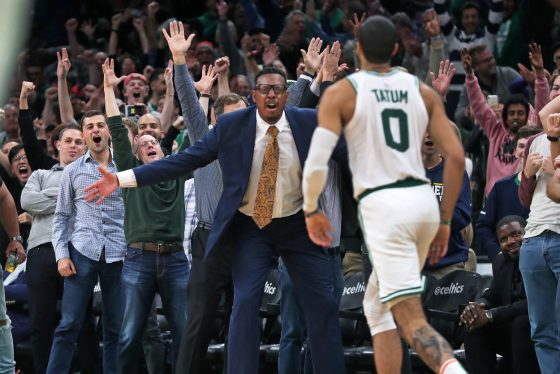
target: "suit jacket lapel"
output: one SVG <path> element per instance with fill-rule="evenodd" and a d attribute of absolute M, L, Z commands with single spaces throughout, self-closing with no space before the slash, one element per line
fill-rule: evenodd
<path fill-rule="evenodd" d="M 306 156 L 305 156 L 308 152 L 309 143 L 308 145 L 306 141 L 305 142 L 303 129 L 301 127 L 309 124 L 299 124 L 295 117 L 296 117 L 294 111 L 287 107 L 285 110 L 286 117 L 290 126 L 294 140 L 298 153 L 301 168 L 303 169 Z"/>
<path fill-rule="evenodd" d="M 251 169 L 254 152 L 255 141 L 256 135 L 256 106 L 254 110 L 248 111 L 246 120 L 243 126 L 243 131 L 241 139 L 242 143 L 241 145 L 242 151 L 242 173 L 243 171 L 242 179 L 244 184 L 242 190 L 244 195 L 246 190 L 250 176 Z"/>

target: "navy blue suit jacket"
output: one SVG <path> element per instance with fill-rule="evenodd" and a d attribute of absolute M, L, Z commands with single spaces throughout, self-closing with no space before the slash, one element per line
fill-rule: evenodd
<path fill-rule="evenodd" d="M 208 239 L 206 250 L 206 255 L 215 248 L 226 233 L 228 227 L 239 208 L 248 185 L 252 163 L 256 132 L 256 106 L 252 106 L 245 109 L 222 115 L 218 119 L 216 127 L 200 140 L 182 152 L 165 158 L 156 162 L 137 167 L 134 171 L 138 187 L 176 178 L 218 159 L 222 170 L 223 192 L 215 212 L 213 226 Z M 317 114 L 315 109 L 302 109 L 294 107 L 285 107 L 285 114 L 292 131 L 302 170 L 308 153 L 312 135 L 317 125 Z M 346 159 L 346 148 L 342 139 L 337 146 L 335 153 L 337 159 L 342 160 Z"/>

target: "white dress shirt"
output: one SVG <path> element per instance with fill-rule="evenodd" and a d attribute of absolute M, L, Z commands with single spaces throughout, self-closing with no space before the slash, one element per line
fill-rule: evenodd
<path fill-rule="evenodd" d="M 273 210 L 272 218 L 278 218 L 292 215 L 302 209 L 303 199 L 301 183 L 302 179 L 302 169 L 292 132 L 289 124 L 284 113 L 279 121 L 274 125 L 278 128 L 279 162 L 279 168 L 276 181 L 275 200 Z M 256 115 L 256 132 L 253 157 L 249 181 L 248 186 L 242 201 L 239 211 L 249 216 L 253 215 L 254 207 L 264 154 L 267 146 L 271 137 L 267 132 L 270 125 L 262 119 L 257 110 Z"/>

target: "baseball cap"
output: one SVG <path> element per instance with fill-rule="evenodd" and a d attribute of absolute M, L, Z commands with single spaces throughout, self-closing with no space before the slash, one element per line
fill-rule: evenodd
<path fill-rule="evenodd" d="M 131 73 L 125 78 L 124 82 L 124 86 L 127 86 L 130 81 L 135 79 L 143 81 L 146 84 L 148 84 L 146 77 L 144 75 L 137 73 Z"/>

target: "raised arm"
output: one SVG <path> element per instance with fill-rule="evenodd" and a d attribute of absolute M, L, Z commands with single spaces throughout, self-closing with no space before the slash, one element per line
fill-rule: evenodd
<path fill-rule="evenodd" d="M 115 76 L 114 67 L 114 59 L 106 59 L 102 66 L 104 77 L 105 109 L 108 120 L 109 128 L 114 145 L 113 149 L 115 154 L 114 159 L 118 170 L 126 170 L 137 165 L 137 160 L 134 155 L 127 131 L 122 121 L 121 114 L 116 99 L 114 90 L 117 85 L 125 79 L 125 75 L 119 78 Z"/>
<path fill-rule="evenodd" d="M 67 33 L 68 42 L 70 50 L 73 56 L 77 56 L 79 52 L 80 46 L 78 42 L 77 36 L 76 32 L 79 24 L 77 18 L 72 18 L 67 20 L 65 24 L 65 28 Z"/>
<path fill-rule="evenodd" d="M 149 53 L 149 43 L 148 39 L 144 25 L 144 19 L 141 17 L 137 17 L 133 19 L 133 26 L 135 29 L 138 35 L 141 45 L 142 51 L 144 55 L 148 55 Z"/>
<path fill-rule="evenodd" d="M 33 170 L 42 169 L 49 169 L 58 162 L 58 161 L 50 157 L 45 151 L 38 141 L 34 128 L 31 116 L 28 105 L 28 98 L 35 88 L 32 82 L 23 81 L 20 96 L 19 114 L 18 121 L 20 129 L 20 133 L 28 161 Z"/>
<path fill-rule="evenodd" d="M 168 65 L 164 72 L 164 76 L 166 85 L 166 90 L 164 102 L 160 118 L 161 125 L 164 132 L 168 131 L 172 123 L 172 119 L 174 112 L 174 96 L 173 73 L 173 62 L 169 59 Z"/>
<path fill-rule="evenodd" d="M 119 31 L 121 23 L 122 17 L 122 13 L 116 13 L 111 19 L 111 31 L 108 43 L 108 52 L 107 52 L 109 56 L 116 56 L 117 54 Z"/>
<path fill-rule="evenodd" d="M 57 66 L 57 79 L 58 99 L 62 124 L 67 124 L 74 121 L 74 113 L 68 89 L 67 79 L 67 75 L 72 66 L 66 48 L 63 48 L 61 53 L 57 51 L 57 57 L 58 61 Z"/>
<path fill-rule="evenodd" d="M 174 81 L 177 92 L 187 127 L 187 132 L 192 145 L 205 134 L 208 132 L 208 126 L 206 118 L 197 97 L 192 79 L 188 71 L 185 58 L 185 54 L 188 50 L 194 37 L 193 33 L 186 39 L 184 36 L 184 28 L 182 23 L 174 21 L 170 23 L 170 34 L 164 29 L 163 34 L 168 44 L 173 57 L 173 61 L 175 65 L 175 74 Z"/>
<path fill-rule="evenodd" d="M 436 79 L 434 72 L 430 71 L 431 83 L 432 87 L 439 95 L 444 102 L 452 79 L 455 73 L 455 65 L 448 60 L 443 61 L 443 60 L 439 63 L 438 75 Z"/>
<path fill-rule="evenodd" d="M 230 57 L 231 69 L 234 75 L 247 73 L 246 71 L 243 59 L 240 54 L 233 36 L 229 31 L 228 24 L 229 20 L 227 15 L 228 11 L 228 4 L 223 0 L 217 1 L 217 11 L 219 20 L 217 28 L 219 38 L 219 45 L 224 55 Z"/>
<path fill-rule="evenodd" d="M 215 61 L 214 66 L 214 72 L 217 76 L 218 84 L 218 98 L 231 92 L 229 84 L 230 61 L 228 56 L 223 56 Z"/>
<path fill-rule="evenodd" d="M 484 131 L 486 136 L 490 138 L 498 129 L 499 121 L 493 109 L 488 104 L 481 89 L 472 67 L 472 59 L 465 47 L 461 53 L 461 61 L 466 73 L 466 87 L 471 110 L 476 120 L 477 120 Z"/>

